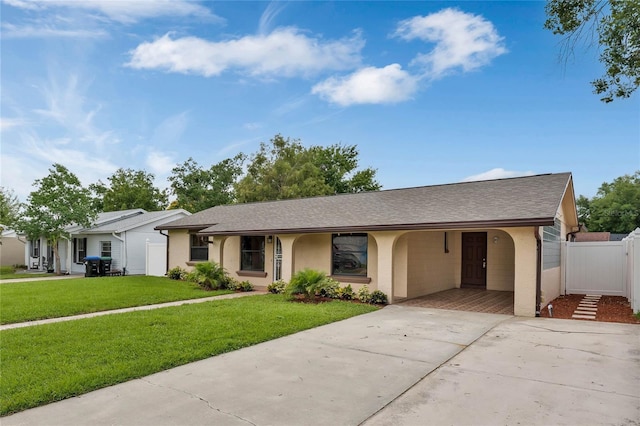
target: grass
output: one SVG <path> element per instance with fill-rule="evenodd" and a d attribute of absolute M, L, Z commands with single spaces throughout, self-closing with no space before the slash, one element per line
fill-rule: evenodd
<path fill-rule="evenodd" d="M 2 362 L 2 379 L 0 383 L 0 416 L 82 394 L 90 391 L 144 376 L 180 365 L 238 349 L 314 327 L 376 310 L 375 306 L 338 301 L 316 304 L 290 303 L 281 295 L 265 295 L 129 313 L 2 331 L 1 336 L 0 358 Z"/>
<path fill-rule="evenodd" d="M 0 280 L 22 279 L 23 278 L 32 278 L 51 277 L 55 275 L 48 273 L 18 273 L 8 272 L 6 273 L 0 273 Z"/>
<path fill-rule="evenodd" d="M 200 298 L 229 293 L 231 291 L 205 291 L 193 283 L 173 280 L 163 277 L 135 276 L 103 277 L 16 283 L 5 283 L 0 286 L 0 324 L 4 324 L 59 317 L 137 306 L 181 300 Z"/>

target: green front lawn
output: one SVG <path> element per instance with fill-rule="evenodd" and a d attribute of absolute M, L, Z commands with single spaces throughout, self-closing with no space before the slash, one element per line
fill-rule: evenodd
<path fill-rule="evenodd" d="M 27 278 L 34 278 L 51 277 L 56 275 L 49 273 L 16 273 L 10 272 L 4 273 L 0 272 L 0 280 L 22 279 Z"/>
<path fill-rule="evenodd" d="M 226 290 L 218 291 L 205 291 L 193 283 L 173 280 L 163 277 L 135 276 L 103 277 L 16 283 L 5 283 L 0 285 L 0 324 L 12 323 L 82 314 L 107 310 L 213 296 L 232 292 Z"/>
<path fill-rule="evenodd" d="M 63 399 L 174 367 L 318 326 L 376 310 L 375 306 L 339 301 L 316 304 L 293 303 L 286 301 L 283 295 L 266 295 L 128 313 L 1 331 L 0 357 L 2 364 L 2 378 L 0 382 L 0 416 Z"/>

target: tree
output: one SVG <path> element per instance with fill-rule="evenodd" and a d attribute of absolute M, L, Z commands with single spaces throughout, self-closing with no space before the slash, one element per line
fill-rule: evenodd
<path fill-rule="evenodd" d="M 233 203 L 235 199 L 234 184 L 242 172 L 242 165 L 245 158 L 243 154 L 239 154 L 232 158 L 226 159 L 213 165 L 208 169 L 203 169 L 192 157 L 172 170 L 172 174 L 169 179 L 172 192 L 177 198 L 169 208 L 183 208 L 193 213 L 215 206 Z"/>
<path fill-rule="evenodd" d="M 167 191 L 156 188 L 153 183 L 155 176 L 142 170 L 137 170 L 119 168 L 112 176 L 107 178 L 109 182 L 109 187 L 105 186 L 101 181 L 90 186 L 93 192 L 97 194 L 97 201 L 93 202 L 98 208 L 100 205 L 100 196 L 102 199 L 102 211 L 106 212 L 139 208 L 149 211 L 155 211 L 164 210 L 168 204 L 168 198 Z"/>
<path fill-rule="evenodd" d="M 0 224 L 7 227 L 11 227 L 15 221 L 18 217 L 21 205 L 18 199 L 13 190 L 4 187 L 0 187 Z"/>
<path fill-rule="evenodd" d="M 634 174 L 618 177 L 611 183 L 603 183 L 594 197 L 589 199 L 581 195 L 577 201 L 579 217 L 581 222 L 585 223 L 589 231 L 606 231 L 627 234 L 640 226 L 640 170 Z"/>
<path fill-rule="evenodd" d="M 238 202 L 247 202 L 288 199 L 314 196 L 377 190 L 382 186 L 375 180 L 375 170 L 370 168 L 356 172 L 358 151 L 355 146 L 332 145 L 328 147 L 314 146 L 307 148 L 298 140 L 286 139 L 277 134 L 268 144 L 262 143 L 258 152 L 251 156 L 246 175 L 235 185 Z"/>
<path fill-rule="evenodd" d="M 90 191 L 82 186 L 78 178 L 65 167 L 54 163 L 47 176 L 34 182 L 35 190 L 31 192 L 28 198 L 24 212 L 14 224 L 17 230 L 27 235 L 29 239 L 44 237 L 53 248 L 55 260 L 55 269 L 57 274 L 61 273 L 60 258 L 58 244 L 61 239 L 69 239 L 70 235 L 64 230 L 71 225 L 90 226 L 96 215 L 92 205 L 92 200 Z"/>
<path fill-rule="evenodd" d="M 596 38 L 601 50 L 600 59 L 606 69 L 605 75 L 591 82 L 596 94 L 603 95 L 601 100 L 608 103 L 617 98 L 628 98 L 640 86 L 640 1 L 636 0 L 548 0 L 545 8 L 547 17 L 544 27 L 557 34 L 566 36 L 562 55 L 566 58 L 571 55 L 578 41 L 586 38 L 592 40 Z"/>

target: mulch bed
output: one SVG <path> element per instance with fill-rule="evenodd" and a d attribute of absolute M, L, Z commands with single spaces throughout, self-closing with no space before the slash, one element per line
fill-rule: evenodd
<path fill-rule="evenodd" d="M 597 306 L 596 321 L 640 324 L 640 318 L 634 315 L 629 302 L 626 298 L 619 296 L 601 296 Z M 561 296 L 552 301 L 553 309 L 553 318 L 566 319 L 570 319 L 584 296 L 573 294 Z M 549 312 L 546 306 L 542 309 L 540 317 L 550 318 Z"/>

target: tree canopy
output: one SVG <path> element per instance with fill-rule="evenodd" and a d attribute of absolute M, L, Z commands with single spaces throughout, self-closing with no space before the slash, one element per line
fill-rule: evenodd
<path fill-rule="evenodd" d="M 239 154 L 232 158 L 224 160 L 205 169 L 201 166 L 191 157 L 183 163 L 178 165 L 172 170 L 172 174 L 169 178 L 172 193 L 176 196 L 176 200 L 172 202 L 169 208 L 183 208 L 188 211 L 194 213 L 214 206 L 233 203 L 235 199 L 234 184 L 242 172 L 243 154 Z"/>
<path fill-rule="evenodd" d="M 53 248 L 57 274 L 61 272 L 60 258 L 58 248 L 59 239 L 70 238 L 64 228 L 75 224 L 86 227 L 90 226 L 96 215 L 92 203 L 90 191 L 82 186 L 78 178 L 65 167 L 54 163 L 47 176 L 34 182 L 35 190 L 29 194 L 23 214 L 15 221 L 15 229 L 25 234 L 30 240 L 42 237 L 47 239 Z"/>
<path fill-rule="evenodd" d="M 149 211 L 155 211 L 164 210 L 168 204 L 168 195 L 166 190 L 159 190 L 153 183 L 155 176 L 142 170 L 136 170 L 120 168 L 108 178 L 109 186 L 107 186 L 100 181 L 89 186 L 96 196 L 94 204 L 98 209 L 106 212 L 140 208 Z"/>
<path fill-rule="evenodd" d="M 640 1 L 636 0 L 548 0 L 546 6 L 547 20 L 543 26 L 556 34 L 565 36 L 563 54 L 565 58 L 572 54 L 577 43 L 582 39 L 591 44 L 597 35 L 597 43 L 600 48 L 600 60 L 606 69 L 605 74 L 591 82 L 595 93 L 601 95 L 604 102 L 610 102 L 617 98 L 628 98 L 640 86 Z"/>
<path fill-rule="evenodd" d="M 603 183 L 594 197 L 590 199 L 581 195 L 577 201 L 578 211 L 580 222 L 586 224 L 588 231 L 606 231 L 616 233 L 630 233 L 640 226 L 640 170 L 634 174 L 619 177 L 610 183 Z"/>
<path fill-rule="evenodd" d="M 20 203 L 18 199 L 13 190 L 4 187 L 0 187 L 0 226 L 4 225 L 3 226 L 11 228 L 13 224 L 18 217 L 20 208 Z"/>
<path fill-rule="evenodd" d="M 304 147 L 299 140 L 293 140 L 277 135 L 268 144 L 262 143 L 258 152 L 250 156 L 246 174 L 235 185 L 237 202 L 247 202 L 288 199 L 324 195 L 379 190 L 381 186 L 375 179 L 375 170 L 370 168 L 358 171 L 358 152 L 355 146 L 334 145 L 327 147 L 316 146 Z"/>

